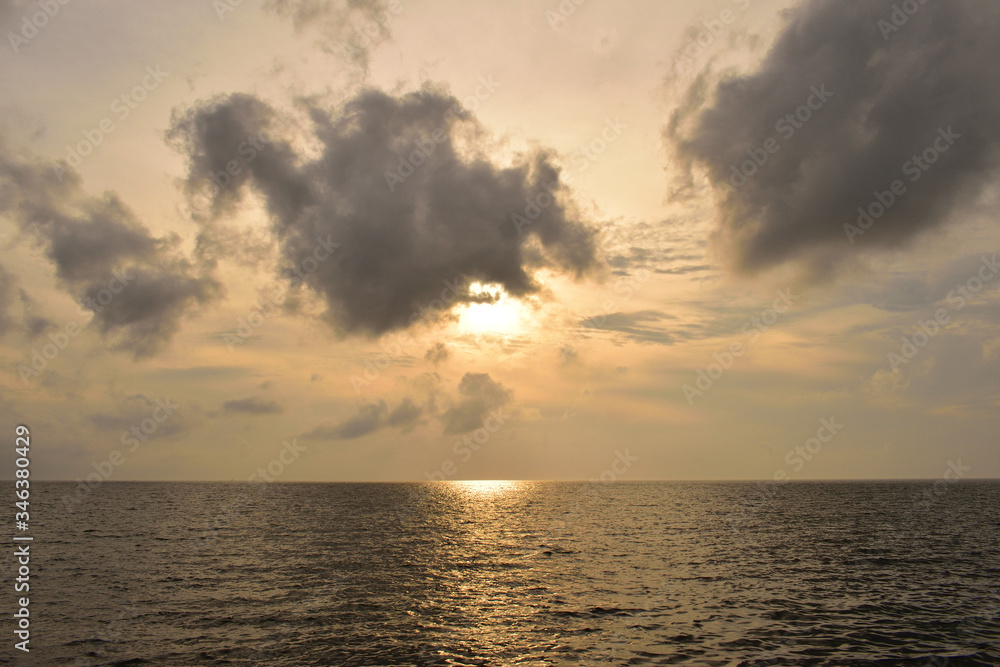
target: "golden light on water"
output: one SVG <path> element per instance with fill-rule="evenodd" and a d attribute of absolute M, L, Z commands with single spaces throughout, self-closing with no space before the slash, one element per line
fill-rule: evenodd
<path fill-rule="evenodd" d="M 466 480 L 450 482 L 453 487 L 471 496 L 486 497 L 491 497 L 504 495 L 517 490 L 523 484 L 515 481 L 503 480 Z"/>

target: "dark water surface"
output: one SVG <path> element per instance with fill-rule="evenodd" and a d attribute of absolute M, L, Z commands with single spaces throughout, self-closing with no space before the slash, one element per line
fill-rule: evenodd
<path fill-rule="evenodd" d="M 75 484 L 35 483 L 32 490 L 32 651 L 15 662 L 28 665 L 569 665 L 612 664 L 774 665 L 1000 665 L 1000 483 L 965 481 L 957 483 L 907 482 L 790 483 L 765 491 L 751 483 L 570 483 L 284 484 L 104 483 L 75 505 L 64 504 Z M 12 663 L 12 625 L 7 620 L 0 657 Z M 14 602 L 9 554 L 4 562 L 7 610 Z"/>

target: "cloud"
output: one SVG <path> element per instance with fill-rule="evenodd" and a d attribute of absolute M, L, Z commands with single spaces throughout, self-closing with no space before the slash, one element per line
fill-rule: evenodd
<path fill-rule="evenodd" d="M 291 20 L 297 32 L 314 29 L 320 33 L 318 44 L 326 53 L 346 55 L 357 64 L 367 69 L 370 50 L 391 37 L 390 27 L 396 16 L 402 13 L 403 6 L 400 0 L 268 0 L 264 5 L 265 10 Z"/>
<path fill-rule="evenodd" d="M 188 433 L 200 414 L 195 406 L 179 405 L 172 402 L 169 397 L 154 400 L 142 394 L 135 394 L 121 399 L 111 411 L 90 413 L 89 421 L 101 431 L 126 431 L 136 427 L 141 428 L 145 436 L 140 440 L 178 436 Z M 150 428 L 151 423 L 155 424 L 155 428 Z"/>
<path fill-rule="evenodd" d="M 406 434 L 422 423 L 424 416 L 437 415 L 437 399 L 439 380 L 435 374 L 422 374 L 413 380 L 411 389 L 421 398 L 421 404 L 407 396 L 392 410 L 384 399 L 360 406 L 356 415 L 333 425 L 321 425 L 300 437 L 325 440 L 343 440 L 359 438 L 385 428 L 396 428 Z M 452 407 L 439 415 L 446 433 L 450 434 L 467 432 L 481 427 L 490 410 L 505 406 L 512 400 L 512 393 L 485 373 L 466 373 L 458 385 L 459 398 Z"/>
<path fill-rule="evenodd" d="M 268 414 L 278 414 L 283 412 L 283 408 L 275 400 L 266 400 L 252 397 L 242 399 L 227 401 L 223 403 L 223 411 L 227 413 L 238 413 L 259 415 Z"/>
<path fill-rule="evenodd" d="M 957 257 L 930 270 L 907 272 L 897 272 L 881 275 L 867 275 L 864 283 L 846 288 L 848 301 L 867 303 L 881 310 L 892 312 L 904 312 L 924 309 L 937 304 L 953 305 L 960 302 L 964 304 L 968 297 L 987 300 L 984 295 L 1000 287 L 1000 280 L 997 276 L 998 266 L 995 252 Z M 967 290 L 971 287 L 981 288 L 983 293 L 977 296 Z"/>
<path fill-rule="evenodd" d="M 4 267 L 0 266 L 0 336 L 4 335 L 15 326 L 15 321 L 10 312 L 15 300 L 15 279 Z"/>
<path fill-rule="evenodd" d="M 448 359 L 451 353 L 445 344 L 439 342 L 427 350 L 425 354 L 425 360 L 436 365 Z"/>
<path fill-rule="evenodd" d="M 22 288 L 18 290 L 23 313 L 23 321 L 22 325 L 26 334 L 29 339 L 34 339 L 47 331 L 57 325 L 49 319 L 36 314 L 37 308 L 37 303 L 25 289 Z"/>
<path fill-rule="evenodd" d="M 25 289 L 16 287 L 17 279 L 0 264 L 0 337 L 17 330 L 25 335 L 32 340 L 45 332 L 54 325 L 49 319 L 36 315 L 36 303 Z M 20 316 L 15 314 L 15 303 L 20 303 Z"/>
<path fill-rule="evenodd" d="M 710 74 L 704 71 L 665 131 L 686 167 L 701 166 L 720 192 L 719 221 L 712 239 L 737 270 L 751 273 L 789 262 L 797 263 L 815 277 L 826 276 L 857 255 L 857 248 L 902 249 L 921 233 L 946 227 L 994 181 L 1000 156 L 1000 89 L 995 84 L 1000 71 L 1000 5 L 990 0 L 919 4 L 916 12 L 908 17 L 893 0 L 847 3 L 836 0 L 808 0 L 788 13 L 788 24 L 756 71 L 721 80 L 707 96 L 703 86 Z M 898 179 L 905 187 L 885 213 L 852 245 L 845 225 L 857 225 L 860 207 L 868 207 Z M 938 150 L 936 161 L 924 170 L 911 161 L 928 150 L 928 164 Z M 777 150 L 760 152 L 768 139 L 775 139 Z M 746 164 L 746 184 L 732 170 Z M 833 94 L 822 105 L 817 90 Z M 763 164 L 754 170 L 753 155 Z"/>
<path fill-rule="evenodd" d="M 504 406 L 512 400 L 512 392 L 485 373 L 465 373 L 457 389 L 463 397 L 455 406 L 445 411 L 442 417 L 445 433 L 452 434 L 463 433 L 474 430 L 483 426 L 483 422 L 490 410 Z"/>
<path fill-rule="evenodd" d="M 423 409 L 418 406 L 409 398 L 404 398 L 400 405 L 387 415 L 386 422 L 387 426 L 400 428 L 404 433 L 414 429 L 423 413 Z"/>
<path fill-rule="evenodd" d="M 567 346 L 562 346 L 559 351 L 559 355 L 560 363 L 564 365 L 572 365 L 580 362 L 580 360 L 578 352 L 571 347 Z"/>
<path fill-rule="evenodd" d="M 617 312 L 594 316 L 580 321 L 579 325 L 587 329 L 612 332 L 624 334 L 629 339 L 639 342 L 650 342 L 664 344 L 672 344 L 676 341 L 676 337 L 656 324 L 674 317 L 652 309 L 627 313 L 623 312 Z"/>
<path fill-rule="evenodd" d="M 137 357 L 150 356 L 166 345 L 179 328 L 181 319 L 195 307 L 208 302 L 221 291 L 219 284 L 205 272 L 197 273 L 195 267 L 177 252 L 178 237 L 155 238 L 114 193 L 108 192 L 101 198 L 88 197 L 81 189 L 79 176 L 61 165 L 46 163 L 11 151 L 0 141 L 0 212 L 18 223 L 22 233 L 38 243 L 55 266 L 57 278 L 82 307 L 94 313 L 92 324 L 118 348 L 129 350 Z"/>
<path fill-rule="evenodd" d="M 385 402 L 381 400 L 376 403 L 367 404 L 360 407 L 357 416 L 348 419 L 334 426 L 319 426 L 303 437 L 317 439 L 353 439 L 358 438 L 378 430 L 383 424 L 387 407 Z"/>
<path fill-rule="evenodd" d="M 405 433 L 411 431 L 419 422 L 424 410 L 415 404 L 412 399 L 406 396 L 395 409 L 389 411 L 387 403 L 383 400 L 363 405 L 359 408 L 357 415 L 332 426 L 318 426 L 302 437 L 315 439 L 334 440 L 356 439 L 387 427 L 397 428 Z"/>
<path fill-rule="evenodd" d="M 37 12 L 37 6 L 30 5 L 28 0 L 4 0 L 0 2 L 0 28 L 4 29 L 5 36 L 9 30 L 19 31 L 22 26 L 19 25 L 23 18 L 24 14 L 32 14 L 27 10 L 35 8 Z"/>
<path fill-rule="evenodd" d="M 286 273 L 299 271 L 306 285 L 326 301 L 328 322 L 341 333 L 377 335 L 411 326 L 419 318 L 438 319 L 457 304 L 481 302 L 485 297 L 468 289 L 472 283 L 495 284 L 514 297 L 524 297 L 541 291 L 533 273 L 545 267 L 579 277 L 598 269 L 594 230 L 577 218 L 549 153 L 538 152 L 502 169 L 484 157 L 492 147 L 480 125 L 450 95 L 428 87 L 399 97 L 365 89 L 334 114 L 306 103 L 312 124 L 305 141 L 316 148 L 318 158 L 301 154 L 279 135 L 280 127 L 289 127 L 268 104 L 252 96 L 239 94 L 206 102 L 175 116 L 167 137 L 190 161 L 185 187 L 192 196 L 226 169 L 249 137 L 265 136 L 269 142 L 213 195 L 209 206 L 215 219 L 226 214 L 252 189 L 264 197 L 281 249 Z M 519 231 L 511 215 L 524 215 L 527 200 L 552 201 Z M 340 244 L 328 253 L 323 245 Z"/>

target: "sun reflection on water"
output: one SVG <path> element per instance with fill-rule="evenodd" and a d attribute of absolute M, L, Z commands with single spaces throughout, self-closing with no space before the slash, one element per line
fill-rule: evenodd
<path fill-rule="evenodd" d="M 524 483 L 506 480 L 462 480 L 449 482 L 453 489 L 470 496 L 482 498 L 493 498 L 507 495 L 520 489 Z"/>

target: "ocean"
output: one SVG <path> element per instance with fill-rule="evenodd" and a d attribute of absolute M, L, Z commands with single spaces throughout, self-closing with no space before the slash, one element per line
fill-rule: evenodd
<path fill-rule="evenodd" d="M 9 613 L 0 654 L 4 663 L 31 665 L 828 665 L 1000 665 L 1000 482 L 972 480 L 953 482 L 791 482 L 780 485 L 736 482 L 539 482 L 302 484 L 190 483 L 104 483 L 87 490 L 72 483 L 31 483 L 31 653 L 15 651 Z M 15 605 L 13 548 L 8 546 L 3 564 L 9 610 Z"/>

